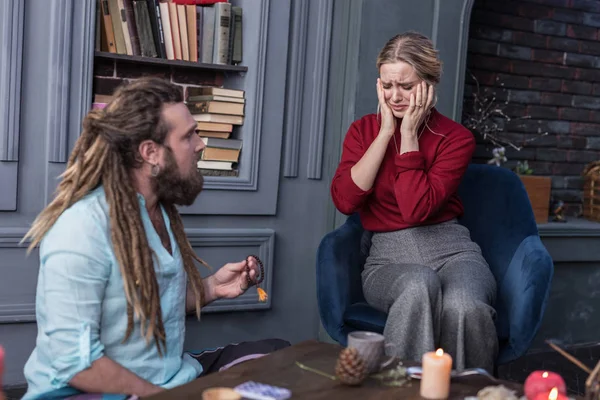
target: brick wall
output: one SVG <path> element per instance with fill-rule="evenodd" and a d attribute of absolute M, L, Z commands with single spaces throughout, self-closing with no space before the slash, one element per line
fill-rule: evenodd
<path fill-rule="evenodd" d="M 475 76 L 484 90 L 495 94 L 511 117 L 530 116 L 530 119 L 513 119 L 505 123 L 504 130 L 511 139 L 521 143 L 547 131 L 548 135 L 527 143 L 521 151 L 507 150 L 507 156 L 511 161 L 506 167 L 511 167 L 518 160 L 527 160 L 536 175 L 552 176 L 552 196 L 567 203 L 567 215 L 577 215 L 581 212 L 582 184 L 581 172 L 586 163 L 600 159 L 600 0 L 476 0 L 471 17 L 465 93 L 465 106 L 473 91 L 471 73 Z M 491 146 L 485 144 L 480 140 L 474 162 L 485 162 L 491 158 Z"/>
<path fill-rule="evenodd" d="M 113 93 L 114 89 L 122 83 L 137 79 L 143 76 L 156 76 L 168 79 L 182 88 L 182 94 L 187 97 L 186 88 L 190 86 L 223 86 L 224 76 L 222 72 L 215 71 L 181 67 L 173 67 L 169 65 L 149 65 L 126 61 L 118 60 L 119 61 L 96 58 L 94 64 L 94 74 L 93 93 L 109 95 Z"/>

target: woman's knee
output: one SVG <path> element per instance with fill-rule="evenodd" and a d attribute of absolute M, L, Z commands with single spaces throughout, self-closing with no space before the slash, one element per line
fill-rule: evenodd
<path fill-rule="evenodd" d="M 437 296 L 441 293 L 441 282 L 435 271 L 428 267 L 420 266 L 410 266 L 411 271 L 398 278 L 395 283 L 394 287 L 396 291 L 397 297 L 402 297 L 411 301 L 418 302 L 425 298 L 431 299 Z"/>
<path fill-rule="evenodd" d="M 463 320 L 478 324 L 484 323 L 487 320 L 492 322 L 495 317 L 495 311 L 493 307 L 487 303 L 478 299 L 465 296 L 447 296 L 443 295 L 443 305 L 442 314 L 444 319 Z"/>

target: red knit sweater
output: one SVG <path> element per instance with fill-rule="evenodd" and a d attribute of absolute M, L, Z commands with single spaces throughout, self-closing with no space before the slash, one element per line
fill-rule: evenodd
<path fill-rule="evenodd" d="M 358 162 L 374 140 L 379 131 L 379 124 L 375 114 L 367 115 L 351 124 L 344 141 L 342 158 L 332 182 L 331 193 L 333 201 L 338 210 L 347 215 L 358 211 L 364 228 L 374 232 L 392 231 L 418 225 L 441 223 L 463 214 L 463 206 L 456 192 L 462 178 L 470 161 L 475 148 L 475 139 L 469 130 L 433 109 L 428 123 L 419 140 L 419 151 L 408 152 L 401 155 L 397 154 L 393 138 L 391 139 L 372 188 L 367 191 L 361 190 L 351 178 L 351 168 Z M 398 121 L 395 136 L 400 147 L 400 121 Z M 443 137 L 432 132 L 444 135 Z"/>

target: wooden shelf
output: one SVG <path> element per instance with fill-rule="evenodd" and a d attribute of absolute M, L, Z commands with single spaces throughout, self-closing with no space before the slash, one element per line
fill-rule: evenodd
<path fill-rule="evenodd" d="M 171 60 L 160 58 L 147 57 L 126 55 L 106 52 L 96 51 L 94 56 L 97 58 L 121 61 L 147 64 L 152 65 L 159 65 L 179 67 L 208 70 L 219 71 L 242 72 L 246 72 L 249 68 L 245 66 L 230 65 L 212 64 L 194 62 L 179 60 Z"/>

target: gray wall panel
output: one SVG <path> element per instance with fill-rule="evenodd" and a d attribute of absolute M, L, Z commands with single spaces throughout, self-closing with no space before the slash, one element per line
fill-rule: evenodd
<path fill-rule="evenodd" d="M 2 190 L 0 194 L 0 211 L 16 211 L 18 181 L 17 180 L 19 152 L 20 123 L 21 85 L 22 70 L 24 15 L 24 0 L 0 2 L 0 97 L 2 101 L 0 105 L 0 186 Z"/>

